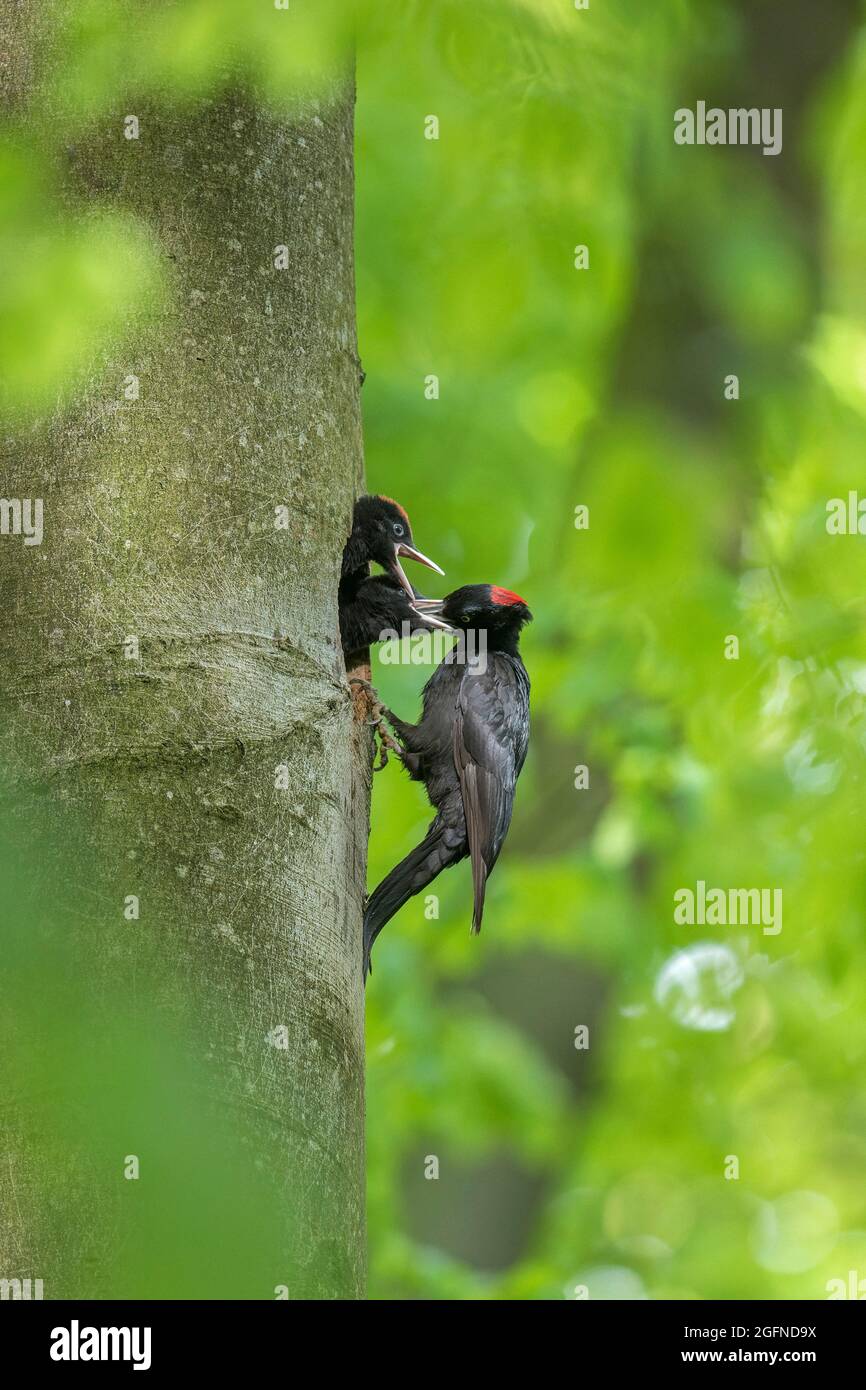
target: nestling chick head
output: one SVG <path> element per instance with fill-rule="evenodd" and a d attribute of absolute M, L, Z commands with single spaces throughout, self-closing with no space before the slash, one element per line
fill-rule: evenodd
<path fill-rule="evenodd" d="M 415 593 L 400 564 L 400 557 L 409 558 L 441 574 L 441 568 L 415 547 L 408 515 L 402 506 L 390 498 L 378 495 L 367 495 L 358 499 L 354 507 L 352 539 L 361 539 L 368 559 L 380 565 L 395 576 L 411 599 Z"/>

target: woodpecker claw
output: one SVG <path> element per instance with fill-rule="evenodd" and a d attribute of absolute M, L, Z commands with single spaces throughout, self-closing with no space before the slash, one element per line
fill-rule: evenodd
<path fill-rule="evenodd" d="M 374 762 L 373 771 L 378 773 L 388 765 L 388 748 L 402 756 L 404 750 L 399 742 L 383 726 L 389 713 L 380 700 L 377 692 L 371 683 L 362 678 L 353 677 L 349 679 L 349 685 L 357 685 L 367 692 L 372 717 L 365 722 L 375 729 L 378 740 L 378 762 Z"/>
<path fill-rule="evenodd" d="M 364 721 L 369 726 L 377 726 L 381 721 L 383 707 L 375 688 L 367 679 L 351 677 L 347 679 L 350 686 L 356 686 L 366 692 L 368 708 L 373 717 Z"/>
<path fill-rule="evenodd" d="M 374 686 L 370 682 L 363 678 L 355 677 L 348 677 L 348 684 L 358 686 L 362 689 L 367 692 L 371 702 L 379 703 L 379 699 L 378 694 Z"/>
<path fill-rule="evenodd" d="M 374 772 L 383 770 L 388 765 L 388 748 L 402 756 L 404 750 L 400 744 L 387 730 L 382 727 L 384 715 L 380 715 L 374 722 L 379 740 L 379 748 L 380 760 L 378 765 L 374 765 Z"/>

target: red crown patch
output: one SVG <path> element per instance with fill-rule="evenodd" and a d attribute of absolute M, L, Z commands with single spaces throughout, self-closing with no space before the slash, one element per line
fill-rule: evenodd
<path fill-rule="evenodd" d="M 520 596 L 506 589 L 496 586 L 491 586 L 491 598 L 494 603 L 500 606 L 510 606 L 518 604 L 526 605 L 526 601 Z"/>

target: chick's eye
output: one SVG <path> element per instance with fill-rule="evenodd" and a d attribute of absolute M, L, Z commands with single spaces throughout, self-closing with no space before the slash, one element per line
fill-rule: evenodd
<path fill-rule="evenodd" d="M 397 522 L 393 524 L 393 531 L 394 535 L 399 537 L 404 535 L 404 527 L 401 523 Z"/>

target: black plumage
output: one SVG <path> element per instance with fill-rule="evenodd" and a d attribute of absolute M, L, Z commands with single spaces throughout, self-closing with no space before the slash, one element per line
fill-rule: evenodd
<path fill-rule="evenodd" d="M 374 495 L 358 498 L 354 509 L 352 530 L 344 550 L 338 596 L 341 640 L 346 657 L 379 641 L 383 632 L 394 630 L 400 633 L 403 622 L 409 623 L 409 632 L 440 625 L 435 619 L 424 620 L 411 605 L 413 599 L 419 596 L 407 579 L 400 562 L 401 557 L 410 558 L 440 573 L 442 569 L 415 547 L 408 516 L 403 508 L 391 499 Z M 370 563 L 377 563 L 388 571 L 385 575 L 370 577 Z"/>
<path fill-rule="evenodd" d="M 399 637 L 418 631 L 429 631 L 432 626 L 440 626 L 434 619 L 418 611 L 397 579 L 390 574 L 362 577 L 357 584 L 347 585 L 342 589 L 339 610 L 341 640 L 345 654 L 352 653 L 384 640 L 396 633 Z M 413 593 L 414 599 L 424 601 L 422 596 L 416 589 Z"/>
<path fill-rule="evenodd" d="M 462 633 L 454 652 L 439 665 L 423 691 L 423 715 L 417 726 L 405 722 L 386 709 L 382 712 L 403 745 L 399 755 L 413 779 L 423 781 L 436 815 L 421 843 L 386 876 L 369 899 L 364 918 L 364 974 L 369 971 L 372 945 L 384 925 L 410 897 L 421 891 L 444 869 L 470 855 L 472 863 L 473 889 L 472 932 L 480 931 L 487 880 L 497 860 L 511 821 L 516 783 L 525 760 L 530 735 L 529 679 L 519 653 L 519 633 L 532 614 L 519 596 L 495 586 L 475 585 L 462 587 L 442 601 L 421 601 L 420 608 L 435 612 Z"/>

